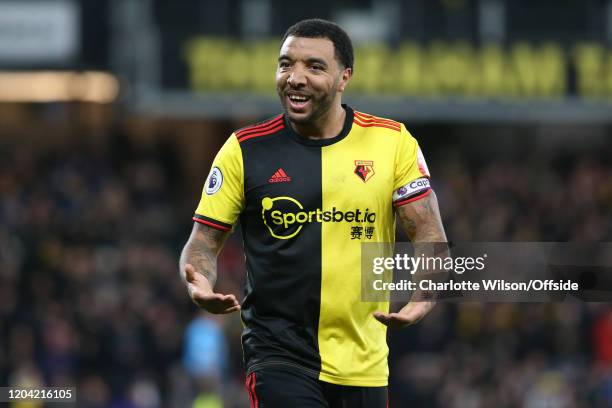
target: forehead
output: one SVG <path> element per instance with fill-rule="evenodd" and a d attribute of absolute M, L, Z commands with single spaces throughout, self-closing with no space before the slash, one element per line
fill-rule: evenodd
<path fill-rule="evenodd" d="M 311 57 L 318 58 L 323 58 L 326 60 L 333 60 L 335 55 L 333 42 L 327 38 L 312 38 L 289 36 L 282 45 L 280 51 L 281 56 L 285 55 L 294 58 L 302 58 L 306 59 Z"/>

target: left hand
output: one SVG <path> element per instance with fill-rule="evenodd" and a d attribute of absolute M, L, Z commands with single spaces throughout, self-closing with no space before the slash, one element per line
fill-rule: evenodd
<path fill-rule="evenodd" d="M 398 312 L 390 313 L 385 313 L 378 311 L 374 312 L 373 315 L 379 322 L 391 328 L 403 328 L 417 323 L 435 307 L 435 302 L 427 301 L 422 301 L 420 302 L 411 302 Z"/>

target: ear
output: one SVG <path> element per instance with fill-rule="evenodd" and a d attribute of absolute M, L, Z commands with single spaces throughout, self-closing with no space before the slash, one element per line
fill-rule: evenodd
<path fill-rule="evenodd" d="M 346 87 L 352 76 L 352 69 L 350 68 L 346 68 L 342 71 L 338 85 L 338 92 L 343 92 Z"/>

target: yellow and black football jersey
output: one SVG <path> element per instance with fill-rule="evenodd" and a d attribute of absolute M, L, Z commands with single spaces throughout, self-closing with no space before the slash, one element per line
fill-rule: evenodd
<path fill-rule="evenodd" d="M 341 133 L 333 138 L 318 140 L 305 138 L 294 131 L 284 114 L 234 132 L 218 153 L 204 187 L 194 220 L 212 227 L 229 231 L 239 220 L 243 236 L 247 267 L 246 293 L 242 307 L 244 360 L 249 374 L 262 366 L 276 364 L 294 367 L 330 383 L 357 386 L 386 386 L 388 378 L 386 328 L 372 316 L 372 311 L 389 309 L 388 302 L 361 302 L 361 242 L 393 242 L 395 238 L 395 206 L 422 198 L 430 192 L 428 170 L 417 143 L 401 123 L 355 111 L 344 105 L 346 119 Z"/>

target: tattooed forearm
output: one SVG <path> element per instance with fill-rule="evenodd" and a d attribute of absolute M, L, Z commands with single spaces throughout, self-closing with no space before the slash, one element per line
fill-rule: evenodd
<path fill-rule="evenodd" d="M 190 237 L 182 252 L 180 259 L 180 269 L 183 280 L 185 280 L 185 264 L 191 264 L 197 272 L 205 276 L 212 287 L 215 284 L 217 275 L 217 256 L 230 233 L 217 230 L 213 228 L 197 223 L 195 223 Z"/>
<path fill-rule="evenodd" d="M 403 230 L 412 242 L 446 242 L 446 236 L 442 224 L 435 192 L 432 191 L 428 196 L 414 202 L 398 207 L 397 212 L 400 224 Z"/>
<path fill-rule="evenodd" d="M 415 254 L 424 254 L 428 256 L 439 256 L 443 257 L 449 255 L 448 250 L 447 241 L 440 215 L 436 196 L 433 191 L 427 196 L 414 202 L 398 207 L 397 212 L 401 227 L 413 244 L 414 248 Z M 425 291 L 417 290 L 412 297 L 412 302 L 406 306 L 407 310 L 414 307 L 414 302 L 419 302 L 426 301 L 428 305 L 419 305 L 419 310 L 423 313 L 421 317 L 428 313 L 434 306 L 435 293 L 431 291 Z M 427 273 L 429 278 L 434 279 L 444 279 L 447 275 L 442 271 L 431 270 L 427 271 L 418 270 L 413 279 L 422 279 L 426 276 L 421 272 Z M 428 243 L 442 243 L 439 245 L 432 245 Z"/>
<path fill-rule="evenodd" d="M 407 216 L 403 216 L 403 212 L 401 208 L 398 211 L 400 225 L 405 234 L 406 234 L 411 241 L 414 241 L 414 238 L 417 230 L 415 221 L 406 217 Z"/>

